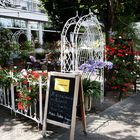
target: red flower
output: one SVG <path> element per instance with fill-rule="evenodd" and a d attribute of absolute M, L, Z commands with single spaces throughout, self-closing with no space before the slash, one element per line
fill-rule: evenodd
<path fill-rule="evenodd" d="M 114 51 L 113 51 L 109 53 L 110 56 L 114 55 Z"/>
<path fill-rule="evenodd" d="M 119 53 L 122 53 L 124 51 L 122 50 L 118 50 Z"/>
<path fill-rule="evenodd" d="M 122 57 L 124 57 L 124 55 L 120 53 L 118 53 L 117 56 Z"/>
<path fill-rule="evenodd" d="M 19 102 L 18 102 L 17 106 L 18 104 L 18 109 L 24 110 L 25 109 L 22 104 L 23 103 Z"/>
<path fill-rule="evenodd" d="M 120 45 L 122 44 L 117 44 L 118 47 L 122 46 Z"/>
<path fill-rule="evenodd" d="M 39 74 L 37 72 L 33 71 L 31 71 L 31 73 L 37 80 L 39 78 Z"/>
<path fill-rule="evenodd" d="M 130 83 L 125 83 L 124 86 L 126 86 L 126 87 L 130 85 Z"/>
<path fill-rule="evenodd" d="M 26 99 L 28 101 L 31 99 L 30 96 L 27 96 Z"/>
<path fill-rule="evenodd" d="M 19 95 L 17 95 L 20 100 L 22 97 L 20 93 L 17 94 Z"/>
<path fill-rule="evenodd" d="M 117 89 L 117 86 L 112 86 L 112 89 Z"/>
<path fill-rule="evenodd" d="M 129 55 L 133 54 L 130 50 L 128 53 L 129 54 L 131 54 Z"/>
<path fill-rule="evenodd" d="M 109 51 L 110 50 L 110 46 L 106 46 L 106 50 Z"/>
<path fill-rule="evenodd" d="M 124 49 L 127 48 L 124 44 L 123 47 Z"/>
<path fill-rule="evenodd" d="M 23 82 L 24 85 L 27 85 L 28 83 L 27 79 L 26 81 L 25 79 Z"/>
<path fill-rule="evenodd" d="M 109 38 L 110 43 L 114 43 L 114 39 L 113 38 Z"/>
<path fill-rule="evenodd" d="M 30 92 L 32 88 L 30 87 L 28 87 L 28 89 Z"/>
<path fill-rule="evenodd" d="M 23 75 L 25 76 L 23 77 L 27 79 L 29 77 L 27 75 Z"/>
<path fill-rule="evenodd" d="M 42 76 L 43 76 L 47 73 L 44 72 L 42 72 Z"/>

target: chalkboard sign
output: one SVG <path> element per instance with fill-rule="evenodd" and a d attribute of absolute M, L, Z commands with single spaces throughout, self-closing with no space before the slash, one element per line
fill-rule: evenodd
<path fill-rule="evenodd" d="M 73 104 L 74 95 L 75 83 L 75 78 L 68 78 L 56 76 L 51 76 L 50 82 L 49 93 L 47 117 L 47 119 L 49 119 L 66 124 L 70 125 L 71 123 L 72 112 Z"/>
<path fill-rule="evenodd" d="M 76 73 L 67 73 L 53 72 L 49 72 L 48 76 L 48 80 L 46 96 L 44 113 L 43 128 L 42 135 L 45 136 L 46 128 L 46 122 L 49 123 L 63 127 L 72 129 L 71 130 L 70 133 L 70 140 L 73 140 L 74 138 L 75 125 L 76 121 L 77 106 L 79 91 L 83 91 L 79 88 L 81 84 L 80 85 L 81 78 L 80 74 Z M 85 118 L 83 102 L 83 94 L 84 93 L 80 92 L 80 101 L 82 112 L 82 121 L 84 130 L 85 132 Z"/>

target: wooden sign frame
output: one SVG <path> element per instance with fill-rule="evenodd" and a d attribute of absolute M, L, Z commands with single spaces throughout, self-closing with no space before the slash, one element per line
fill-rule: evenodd
<path fill-rule="evenodd" d="M 86 124 L 85 117 L 84 102 L 83 91 L 82 87 L 81 78 L 80 74 L 76 73 L 67 73 L 53 72 L 49 72 L 48 76 L 48 80 L 47 87 L 46 96 L 44 112 L 43 126 L 42 133 L 43 136 L 46 136 L 46 131 L 47 123 L 48 123 L 59 126 L 70 129 L 70 140 L 74 140 L 75 129 L 76 121 L 77 106 L 78 102 L 78 98 L 81 98 L 79 99 L 80 103 L 81 114 L 82 120 L 83 130 L 86 135 Z M 48 116 L 49 104 L 48 106 L 49 99 L 51 79 L 52 76 L 56 77 L 59 78 L 57 77 L 64 78 L 74 78 L 75 80 L 74 90 L 73 97 L 72 113 L 71 116 L 71 123 L 69 124 L 67 124 L 53 120 L 48 118 Z"/>

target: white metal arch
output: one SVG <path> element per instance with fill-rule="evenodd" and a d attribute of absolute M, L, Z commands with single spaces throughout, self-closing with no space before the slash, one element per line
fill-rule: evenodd
<path fill-rule="evenodd" d="M 79 66 L 84 63 L 88 60 L 90 59 L 95 60 L 104 60 L 104 49 L 103 34 L 101 29 L 101 25 L 97 19 L 97 18 L 91 11 L 89 14 L 84 16 L 79 19 L 75 27 L 72 40 L 72 45 L 74 49 L 74 69 L 75 71 L 79 71 Z M 91 78 L 91 80 L 95 80 L 95 76 L 96 78 L 98 74 L 98 79 L 96 79 L 96 80 L 100 82 L 101 92 L 100 101 L 102 102 L 104 99 L 104 71 L 103 68 L 100 72 L 98 71 L 93 75 L 89 78 Z M 89 73 L 87 73 L 82 76 L 85 78 L 86 78 Z"/>
<path fill-rule="evenodd" d="M 12 40 L 18 43 L 19 43 L 19 39 L 20 35 L 25 35 L 27 38 L 27 34 L 25 30 L 19 30 L 15 32 L 12 37 Z"/>
<path fill-rule="evenodd" d="M 103 36 L 101 28 L 101 25 L 95 15 L 94 16 L 92 12 L 89 12 L 89 14 L 82 17 L 78 19 L 78 16 L 70 18 L 66 23 L 64 26 L 61 36 L 61 70 L 62 72 L 79 71 L 79 66 L 84 63 L 89 59 L 96 60 L 101 59 L 99 60 L 104 60 L 104 47 Z M 101 92 L 102 90 L 101 97 L 101 103 L 104 99 L 104 70 L 101 70 L 100 73 L 100 77 L 99 75 L 98 81 L 100 81 L 101 85 Z M 73 30 L 70 35 L 68 31 L 70 27 L 70 26 L 74 26 L 75 24 L 74 31 Z M 94 80 L 94 78 L 99 72 L 97 71 L 98 73 L 96 73 L 90 78 Z M 89 74 L 87 73 L 82 77 L 87 78 L 85 77 Z"/>
<path fill-rule="evenodd" d="M 75 70 L 78 70 L 81 63 L 82 60 L 82 63 L 86 61 L 91 58 L 92 59 L 99 59 L 103 60 L 104 58 L 103 53 L 104 51 L 103 36 L 100 24 L 95 15 L 94 16 L 92 12 L 88 13 L 90 14 L 84 16 L 80 18 L 75 27 L 74 31 L 73 42 L 73 46 L 75 49 Z M 80 53 L 84 53 L 82 52 L 85 51 L 85 50 L 89 52 L 89 54 L 85 55 L 85 59 L 83 62 L 83 57 L 80 61 L 81 58 L 79 57 L 82 57 Z"/>
<path fill-rule="evenodd" d="M 72 54 L 73 56 L 73 48 L 71 40 L 71 37 L 70 32 L 68 35 L 68 30 L 69 30 L 71 26 L 75 26 L 79 18 L 78 16 L 78 12 L 75 17 L 70 18 L 65 24 L 62 31 L 61 36 L 61 71 L 64 72 L 68 72 L 72 70 L 74 70 L 74 60 Z"/>

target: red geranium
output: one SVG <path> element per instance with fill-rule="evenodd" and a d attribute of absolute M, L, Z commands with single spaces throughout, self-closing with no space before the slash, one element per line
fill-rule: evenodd
<path fill-rule="evenodd" d="M 28 83 L 28 80 L 24 80 L 23 83 L 25 85 L 29 84 Z"/>
<path fill-rule="evenodd" d="M 28 101 L 31 99 L 30 96 L 27 96 L 26 99 Z"/>
<path fill-rule="evenodd" d="M 18 101 L 17 106 L 18 104 L 18 109 L 23 110 L 25 109 L 20 101 L 19 103 Z"/>
<path fill-rule="evenodd" d="M 34 76 L 37 80 L 39 78 L 39 74 L 35 71 L 31 71 L 32 76 Z"/>

